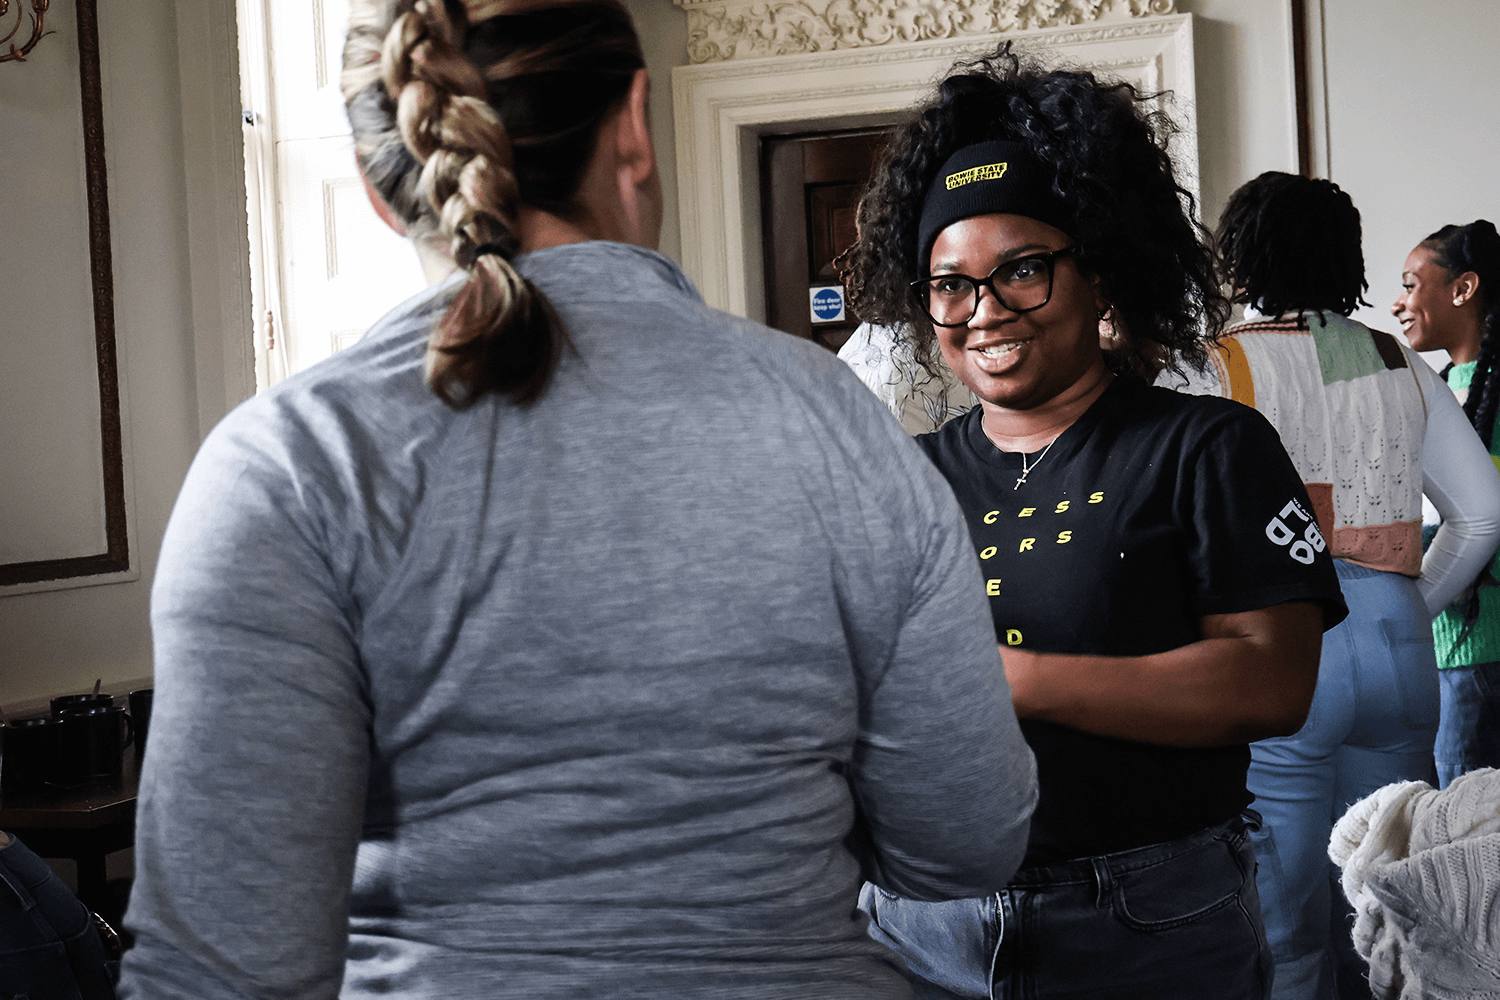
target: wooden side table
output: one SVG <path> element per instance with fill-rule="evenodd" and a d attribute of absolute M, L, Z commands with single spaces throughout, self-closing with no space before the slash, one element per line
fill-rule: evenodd
<path fill-rule="evenodd" d="M 100 779 L 77 787 L 48 789 L 0 798 L 0 828 L 20 839 L 31 851 L 45 858 L 71 858 L 77 865 L 78 897 L 96 912 L 104 902 L 105 878 L 105 855 L 133 846 L 140 757 L 131 749 L 126 750 L 120 780 Z"/>

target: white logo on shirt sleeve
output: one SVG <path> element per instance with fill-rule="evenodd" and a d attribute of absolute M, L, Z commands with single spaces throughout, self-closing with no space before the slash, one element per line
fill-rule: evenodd
<path fill-rule="evenodd" d="M 1288 502 L 1279 513 L 1268 522 L 1265 529 L 1266 536 L 1276 545 L 1288 547 L 1288 553 L 1295 561 L 1310 566 L 1317 554 L 1325 549 L 1326 544 L 1314 520 L 1294 498 Z M 1294 517 L 1299 518 L 1305 528 L 1300 539 L 1297 532 L 1286 523 Z"/>

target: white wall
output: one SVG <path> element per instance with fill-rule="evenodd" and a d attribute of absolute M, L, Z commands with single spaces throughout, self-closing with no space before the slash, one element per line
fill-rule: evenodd
<path fill-rule="evenodd" d="M 1267 170 L 1294 172 L 1298 170 L 1290 8 L 1289 0 L 1177 0 L 1178 11 L 1194 14 L 1201 182 L 1203 220 L 1212 229 L 1230 194 L 1242 183 Z"/>
<path fill-rule="evenodd" d="M 642 45 L 652 83 L 651 97 L 652 129 L 663 186 L 664 213 L 660 251 L 676 260 L 681 260 L 681 245 L 677 190 L 671 68 L 688 64 L 687 45 L 687 14 L 668 0 L 623 0 L 633 17 Z"/>
<path fill-rule="evenodd" d="M 1327 71 L 1329 176 L 1350 194 L 1361 213 L 1370 309 L 1361 309 L 1354 317 L 1374 327 L 1400 333 L 1388 307 L 1398 295 L 1401 264 L 1414 244 L 1445 223 L 1469 223 L 1480 217 L 1500 222 L 1500 191 L 1496 179 L 1500 155 L 1500 132 L 1495 123 L 1500 101 L 1500 6 L 1492 0 L 1425 0 L 1420 4 L 1393 0 L 1322 0 Z"/>
<path fill-rule="evenodd" d="M 128 4 L 99 3 L 103 111 L 111 216 L 117 345 L 127 471 L 135 518 L 132 564 L 141 568 L 140 578 L 132 582 L 0 597 L 0 706 L 86 688 L 102 678 L 106 690 L 151 673 L 148 596 L 160 539 L 173 501 L 205 427 L 225 411 L 223 331 L 204 323 L 202 348 L 196 343 L 194 320 L 225 274 L 201 274 L 196 287 L 191 259 L 189 205 L 201 192 L 194 187 L 195 169 L 211 155 L 185 145 L 184 134 L 237 134 L 235 101 L 208 110 L 197 99 L 206 94 L 224 94 L 223 83 L 236 79 L 233 52 L 196 51 L 179 61 L 178 37 L 186 24 L 173 0 L 141 0 Z M 215 27 L 214 38 L 233 40 L 233 6 L 229 0 L 197 0 L 193 21 Z M 217 241 L 235 247 L 236 234 L 218 232 Z M 25 64 L 6 64 L 5 72 L 25 72 Z M 30 427 L 24 432 L 47 437 L 46 427 Z M 196 102 L 185 116 L 184 93 Z M 0 260 L 19 249 L 0 246 Z M 180 62 L 190 67 L 185 80 L 179 72 Z"/>

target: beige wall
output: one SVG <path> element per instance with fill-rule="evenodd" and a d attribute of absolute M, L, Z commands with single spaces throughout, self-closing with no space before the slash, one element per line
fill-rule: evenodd
<path fill-rule="evenodd" d="M 651 105 L 654 138 L 663 185 L 664 213 L 660 251 L 680 261 L 681 253 L 680 229 L 677 194 L 671 68 L 687 64 L 687 15 L 668 0 L 624 0 L 634 19 L 643 47 L 652 84 Z"/>
<path fill-rule="evenodd" d="M 132 582 L 0 597 L 0 705 L 86 688 L 101 678 L 107 689 L 152 672 L 147 609 L 153 567 L 167 516 L 204 427 L 225 410 L 220 330 L 204 330 L 204 350 L 195 341 L 194 317 L 203 295 L 195 296 L 188 207 L 194 196 L 194 171 L 209 159 L 202 149 L 187 149 L 184 136 L 205 133 L 201 103 L 185 115 L 183 95 L 233 94 L 223 86 L 234 78 L 233 54 L 196 51 L 179 60 L 178 32 L 213 24 L 215 37 L 233 39 L 233 5 L 225 0 L 201 0 L 192 17 L 180 18 L 173 0 L 139 0 L 130 4 L 99 3 L 103 112 L 110 202 L 117 340 L 127 481 L 135 517 L 133 563 L 142 573 Z M 236 117 L 238 105 L 231 99 L 217 114 Z M 211 388 L 200 415 L 200 379 Z M 26 64 L 6 64 L 4 72 L 25 72 Z M 201 274 L 198 280 L 216 285 L 222 276 Z M 48 428 L 35 426 L 25 432 L 47 436 Z M 221 239 L 231 248 L 237 242 L 232 231 Z M 225 132 L 218 117 L 207 131 Z M 4 246 L 0 257 L 17 248 Z"/>
<path fill-rule="evenodd" d="M 1212 227 L 1230 193 L 1245 181 L 1265 170 L 1297 171 L 1297 155 L 1290 10 L 1288 0 L 1178 0 L 1179 11 L 1194 14 L 1200 157 L 1202 180 L 1202 217 Z"/>
<path fill-rule="evenodd" d="M 1329 176 L 1349 193 L 1361 211 L 1370 309 L 1361 309 L 1354 317 L 1377 328 L 1399 332 L 1388 308 L 1398 294 L 1402 261 L 1415 243 L 1442 225 L 1484 218 L 1500 223 L 1500 188 L 1495 180 L 1500 157 L 1500 132 L 1495 123 L 1500 101 L 1500 7 L 1491 0 L 1428 0 L 1422 3 L 1358 0 L 1322 0 L 1327 58 Z"/>

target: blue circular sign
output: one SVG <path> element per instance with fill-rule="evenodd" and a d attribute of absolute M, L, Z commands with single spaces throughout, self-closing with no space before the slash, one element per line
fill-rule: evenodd
<path fill-rule="evenodd" d="M 812 310 L 815 317 L 820 320 L 832 320 L 837 319 L 843 308 L 843 296 L 840 289 L 832 287 L 827 287 L 817 291 L 812 297 Z"/>

